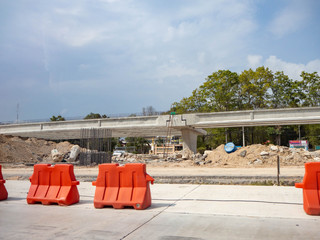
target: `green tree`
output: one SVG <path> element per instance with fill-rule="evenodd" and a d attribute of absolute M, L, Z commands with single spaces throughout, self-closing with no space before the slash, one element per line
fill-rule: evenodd
<path fill-rule="evenodd" d="M 239 77 L 237 73 L 226 70 L 220 70 L 215 72 L 211 75 L 207 77 L 206 82 L 199 88 L 202 98 L 206 104 L 206 110 L 217 111 L 228 111 L 235 110 L 239 109 Z"/>
<path fill-rule="evenodd" d="M 271 84 L 271 90 L 272 92 L 271 97 L 270 108 L 277 108 L 294 107 L 298 107 L 300 104 L 300 99 L 301 93 L 299 89 L 299 83 L 298 81 L 294 81 L 282 72 L 279 71 L 274 74 L 274 80 Z"/>
<path fill-rule="evenodd" d="M 317 72 L 311 73 L 307 73 L 303 71 L 301 74 L 302 80 L 300 83 L 300 86 L 302 90 L 303 94 L 302 105 L 305 106 L 319 106 L 320 104 L 320 78 Z"/>
<path fill-rule="evenodd" d="M 320 106 L 320 79 L 317 72 L 311 73 L 301 72 L 302 81 L 292 80 L 281 71 L 274 73 L 269 69 L 262 66 L 252 70 L 244 70 L 240 75 L 228 70 L 220 70 L 211 74 L 202 85 L 193 91 L 191 96 L 183 98 L 180 102 L 175 102 L 170 109 L 178 114 L 194 112 L 202 112 L 225 111 L 271 108 L 279 108 L 309 106 Z M 297 135 L 296 127 L 292 126 L 276 126 L 272 127 L 262 126 L 246 128 L 246 140 L 247 144 L 262 143 L 269 140 L 276 144 L 283 143 L 287 144 L 289 140 L 297 139 Z M 198 137 L 198 143 L 200 148 L 207 147 L 205 148 L 215 147 L 225 141 L 225 133 L 228 137 L 228 140 L 234 141 L 237 144 L 241 145 L 242 141 L 241 130 L 234 128 L 229 128 L 225 131 L 225 129 L 215 130 L 208 130 L 208 136 L 202 136 Z M 314 126 L 308 125 L 303 127 L 306 133 L 305 138 L 309 139 L 311 144 L 320 144 L 318 130 L 319 125 Z"/>
<path fill-rule="evenodd" d="M 129 137 L 125 138 L 125 139 L 127 143 L 126 146 L 129 147 L 130 147 L 134 146 L 136 150 L 136 153 L 148 153 L 151 148 L 149 143 L 145 138 L 139 137 Z"/>
<path fill-rule="evenodd" d="M 240 98 L 241 104 L 243 109 L 258 109 L 267 108 L 271 97 L 270 94 L 270 88 L 273 81 L 273 74 L 271 70 L 262 66 L 263 67 L 258 67 L 254 72 L 252 69 L 246 70 L 241 73 L 239 77 L 241 93 L 240 94 Z"/>
<path fill-rule="evenodd" d="M 57 117 L 53 115 L 50 119 L 52 121 L 65 121 L 65 118 L 60 115 L 57 116 Z"/>
<path fill-rule="evenodd" d="M 312 146 L 314 149 L 316 145 L 320 145 L 320 125 L 318 124 L 314 124 L 316 125 L 307 125 L 303 126 L 304 130 L 305 130 L 306 138 Z"/>
<path fill-rule="evenodd" d="M 174 104 L 174 110 L 179 114 L 187 112 L 201 112 L 224 111 L 229 111 L 239 109 L 239 78 L 237 73 L 226 70 L 220 70 L 213 73 L 207 77 L 205 82 L 197 89 L 193 91 L 191 96 L 187 98 L 183 98 L 179 103 L 175 102 Z"/>
<path fill-rule="evenodd" d="M 101 116 L 99 113 L 92 113 L 91 111 L 91 113 L 87 115 L 84 119 L 95 119 L 104 118 L 108 118 L 105 114 Z"/>

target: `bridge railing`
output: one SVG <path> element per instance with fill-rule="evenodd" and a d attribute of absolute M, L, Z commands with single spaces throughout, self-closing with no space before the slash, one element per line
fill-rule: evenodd
<path fill-rule="evenodd" d="M 13 121 L 0 121 L 0 125 L 21 124 L 26 123 L 34 123 L 47 122 L 51 122 L 50 118 L 45 118 L 47 119 L 37 119 Z M 141 112 L 139 113 L 125 113 L 111 114 L 107 114 L 108 118 L 116 118 L 129 117 L 133 117 L 146 116 Z M 86 117 L 84 116 L 77 116 L 75 117 L 64 117 L 66 121 L 77 120 L 82 120 Z M 147 116 L 157 116 L 165 114 L 167 112 L 161 111 L 157 111 L 159 112 L 155 112 L 152 114 Z"/>

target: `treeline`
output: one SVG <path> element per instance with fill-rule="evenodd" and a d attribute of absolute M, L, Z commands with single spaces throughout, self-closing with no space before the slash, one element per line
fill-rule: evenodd
<path fill-rule="evenodd" d="M 320 78 L 317 72 L 310 73 L 304 72 L 301 73 L 301 79 L 291 79 L 281 71 L 273 73 L 271 70 L 262 66 L 257 68 L 246 70 L 239 74 L 228 70 L 220 70 L 211 74 L 200 87 L 194 90 L 191 96 L 183 98 L 180 102 L 173 103 L 170 111 L 174 111 L 179 114 L 197 112 L 213 112 L 264 109 L 320 106 Z M 289 140 L 299 139 L 299 126 L 267 126 L 265 127 L 249 127 L 245 129 L 247 144 L 262 143 L 268 142 L 276 144 L 287 145 Z M 230 128 L 226 129 L 208 129 L 208 136 L 199 137 L 198 142 L 198 146 L 202 149 L 214 148 L 225 142 L 227 135 L 228 141 L 232 141 L 239 145 L 242 145 L 242 133 L 240 128 Z M 301 125 L 300 130 L 301 139 L 309 140 L 312 146 L 320 145 L 320 125 Z"/>

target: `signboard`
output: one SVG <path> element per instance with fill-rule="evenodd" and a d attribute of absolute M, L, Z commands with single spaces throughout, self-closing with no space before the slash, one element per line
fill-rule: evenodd
<path fill-rule="evenodd" d="M 292 148 L 303 148 L 307 150 L 308 150 L 308 141 L 306 140 L 290 140 L 289 143 L 289 147 Z"/>

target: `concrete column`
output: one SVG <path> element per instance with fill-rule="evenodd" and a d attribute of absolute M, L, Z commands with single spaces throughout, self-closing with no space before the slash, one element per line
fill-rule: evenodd
<path fill-rule="evenodd" d="M 182 132 L 183 145 L 183 149 L 189 149 L 193 152 L 196 153 L 197 151 L 197 136 L 200 134 L 196 132 L 189 129 L 184 129 L 180 131 Z"/>
<path fill-rule="evenodd" d="M 245 135 L 244 126 L 242 126 L 242 131 L 243 145 L 241 146 L 245 147 Z"/>

